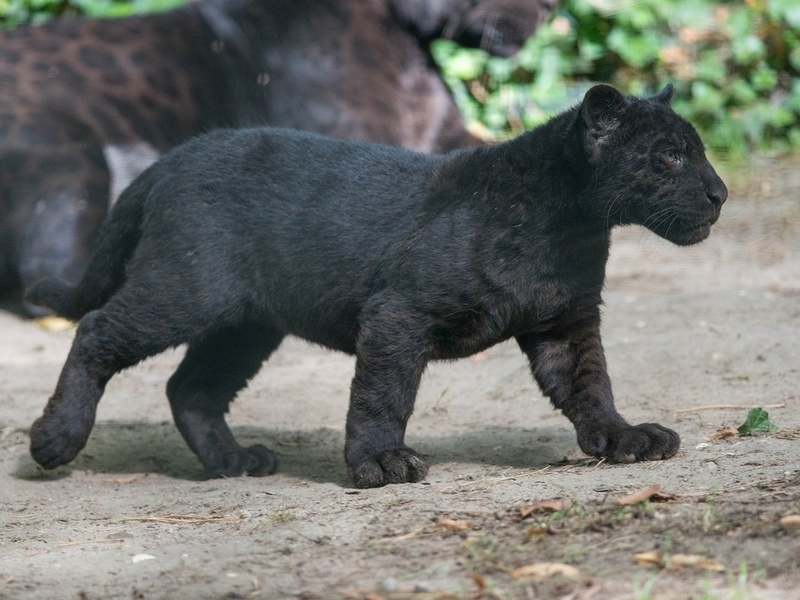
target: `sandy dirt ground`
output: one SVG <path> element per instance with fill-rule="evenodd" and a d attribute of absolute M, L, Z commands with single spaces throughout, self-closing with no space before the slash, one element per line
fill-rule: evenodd
<path fill-rule="evenodd" d="M 682 450 L 672 460 L 628 465 L 604 464 L 581 455 L 570 422 L 553 410 L 532 381 L 522 354 L 510 343 L 463 361 L 430 366 L 408 432 L 409 443 L 432 458 L 426 482 L 359 491 L 349 487 L 343 460 L 343 431 L 353 359 L 289 340 L 235 403 L 229 419 L 242 443 L 263 442 L 279 454 L 280 472 L 268 478 L 207 479 L 172 425 L 164 387 L 182 352 L 164 354 L 118 376 L 108 386 L 89 445 L 72 464 L 45 473 L 29 458 L 27 431 L 50 395 L 71 343 L 72 331 L 48 332 L 7 310 L 0 312 L 0 599 L 132 599 L 333 598 L 394 599 L 495 598 L 631 599 L 800 598 L 800 532 L 793 517 L 800 511 L 800 160 L 758 161 L 723 170 L 732 194 L 713 236 L 699 247 L 677 248 L 636 227 L 616 233 L 605 298 L 603 336 L 619 409 L 631 422 L 659 421 L 682 434 Z M 717 430 L 740 425 L 755 406 L 765 406 L 779 431 L 762 436 L 709 439 Z M 661 493 L 636 504 L 620 504 L 622 496 L 659 484 Z M 638 564 L 638 553 L 658 564 Z"/>

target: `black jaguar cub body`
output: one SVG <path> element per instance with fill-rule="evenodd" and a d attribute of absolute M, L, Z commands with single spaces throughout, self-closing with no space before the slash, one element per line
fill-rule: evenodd
<path fill-rule="evenodd" d="M 582 450 L 620 462 L 669 458 L 679 449 L 679 435 L 657 424 L 629 425 L 615 409 L 599 333 L 601 294 L 612 226 L 639 223 L 677 244 L 693 244 L 707 237 L 728 191 L 707 160 L 696 131 L 669 108 L 671 88 L 648 100 L 625 97 L 606 85 L 590 89 L 582 104 L 529 133 L 502 144 L 428 156 L 386 146 L 342 141 L 278 129 L 221 131 L 195 139 L 165 156 L 125 191 L 103 228 L 88 273 L 76 288 L 45 279 L 29 290 L 28 299 L 72 318 L 84 317 L 54 394 L 31 430 L 31 454 L 48 469 L 72 460 L 87 441 L 104 386 L 113 374 L 169 347 L 188 342 L 187 355 L 166 388 L 178 429 L 212 475 L 262 474 L 275 470 L 275 458 L 264 446 L 239 447 L 223 419 L 229 404 L 288 333 L 357 356 L 347 423 L 345 458 L 355 485 L 368 487 L 423 479 L 428 469 L 424 459 L 403 442 L 421 375 L 430 360 L 464 357 L 515 337 L 544 393 L 574 424 Z"/>
<path fill-rule="evenodd" d="M 550 10 L 554 0 L 197 0 L 169 12 L 119 19 L 60 18 L 39 26 L 24 26 L 0 33 L 0 292 L 17 290 L 46 275 L 77 282 L 88 262 L 95 234 L 121 189 L 165 151 L 195 135 L 217 128 L 268 125 L 295 128 L 338 137 L 395 144 L 426 152 L 441 152 L 479 142 L 467 130 L 430 53 L 429 44 L 438 37 L 484 48 L 492 54 L 509 55 L 518 49 Z"/>

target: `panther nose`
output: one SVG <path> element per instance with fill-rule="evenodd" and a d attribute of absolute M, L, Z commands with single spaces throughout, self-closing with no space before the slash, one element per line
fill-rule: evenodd
<path fill-rule="evenodd" d="M 727 199 L 728 195 L 728 190 L 726 186 L 716 173 L 712 171 L 712 175 L 711 180 L 708 184 L 706 193 L 709 203 L 718 210 Z"/>
<path fill-rule="evenodd" d="M 728 194 L 727 188 L 723 185 L 721 188 L 707 191 L 707 197 L 710 203 L 716 208 L 720 208 L 727 198 Z"/>

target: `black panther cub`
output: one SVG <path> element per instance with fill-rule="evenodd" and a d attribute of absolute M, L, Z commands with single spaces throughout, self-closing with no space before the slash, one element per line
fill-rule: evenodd
<path fill-rule="evenodd" d="M 242 448 L 223 420 L 230 402 L 289 333 L 357 357 L 346 429 L 345 461 L 355 486 L 368 487 L 421 480 L 427 473 L 427 462 L 403 441 L 422 373 L 430 360 L 462 358 L 513 337 L 520 345 L 542 390 L 573 423 L 583 452 L 621 462 L 670 458 L 679 448 L 679 435 L 658 424 L 629 425 L 615 409 L 599 331 L 601 294 L 612 226 L 638 223 L 678 245 L 696 244 L 708 236 L 728 191 L 706 158 L 698 133 L 670 109 L 671 86 L 648 100 L 624 96 L 610 86 L 593 86 L 581 104 L 538 128 L 506 143 L 429 156 L 382 145 L 343 141 L 280 129 L 221 130 L 195 139 L 166 155 L 125 190 L 102 231 L 88 272 L 76 288 L 45 279 L 30 288 L 28 298 L 70 318 L 83 318 L 54 394 L 31 430 L 31 454 L 46 469 L 70 462 L 87 442 L 105 384 L 115 373 L 172 346 L 188 343 L 186 356 L 166 387 L 177 428 L 211 475 L 268 474 L 276 468 L 275 456 L 262 445 Z"/>

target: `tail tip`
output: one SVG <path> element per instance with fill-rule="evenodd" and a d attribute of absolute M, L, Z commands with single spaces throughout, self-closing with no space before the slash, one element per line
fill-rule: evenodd
<path fill-rule="evenodd" d="M 37 281 L 30 285 L 24 292 L 24 302 L 28 305 L 38 307 L 43 307 L 51 310 L 58 315 L 70 319 L 75 320 L 79 319 L 82 315 L 76 312 L 72 300 L 72 296 L 74 289 L 72 285 L 62 282 L 45 278 Z"/>

